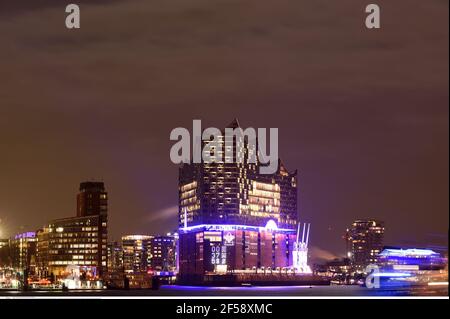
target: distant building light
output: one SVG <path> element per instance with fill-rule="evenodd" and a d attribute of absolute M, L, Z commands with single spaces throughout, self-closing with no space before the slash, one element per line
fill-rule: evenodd
<path fill-rule="evenodd" d="M 34 232 L 24 232 L 26 233 L 17 234 L 14 238 L 14 239 L 18 240 L 16 239 L 30 238 L 34 238 L 36 237 L 36 233 Z"/>
<path fill-rule="evenodd" d="M 122 240 L 149 240 L 153 238 L 152 236 L 144 235 L 127 235 L 122 237 Z"/>

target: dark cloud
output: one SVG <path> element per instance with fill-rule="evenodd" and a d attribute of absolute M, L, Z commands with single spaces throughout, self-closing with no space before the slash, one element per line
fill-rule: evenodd
<path fill-rule="evenodd" d="M 28 0 L 18 1 L 4 0 L 0 0 L 0 16 L 10 17 L 14 17 L 18 15 L 34 12 L 39 15 L 39 13 L 43 10 L 51 8 L 60 8 L 63 12 L 68 4 L 74 3 L 80 6 L 87 5 L 107 5 L 114 2 L 121 1 L 119 0 L 82 0 L 72 1 L 50 0 Z"/>
<path fill-rule="evenodd" d="M 288 168 L 300 170 L 300 192 L 299 211 L 301 218 L 312 222 L 312 244 L 339 254 L 345 249 L 339 237 L 353 218 L 370 217 L 386 220 L 388 243 L 412 240 L 424 244 L 428 233 L 446 233 L 448 229 L 448 3 L 443 1 L 377 1 L 382 9 L 382 30 L 364 29 L 364 4 L 359 1 L 237 0 L 108 1 L 82 2 L 81 30 L 66 30 L 59 1 L 0 1 L 1 76 L 0 95 L 0 215 L 10 234 L 21 227 L 36 228 L 49 219 L 74 215 L 77 182 L 90 178 L 103 178 L 111 194 L 110 217 L 112 238 L 124 233 L 166 232 L 177 226 L 174 218 L 161 219 L 158 213 L 177 203 L 177 168 L 169 162 L 169 131 L 178 126 L 190 127 L 194 118 L 201 118 L 205 125 L 223 126 L 237 116 L 243 126 L 280 127 L 280 153 Z M 149 222 L 151 213 L 158 217 L 158 223 Z"/>

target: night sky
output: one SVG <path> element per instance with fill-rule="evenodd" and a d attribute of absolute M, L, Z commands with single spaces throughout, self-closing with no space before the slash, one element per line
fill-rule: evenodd
<path fill-rule="evenodd" d="M 204 126 L 223 127 L 237 117 L 243 127 L 279 127 L 280 155 L 289 170 L 299 169 L 299 213 L 301 220 L 312 223 L 311 245 L 314 257 L 332 258 L 345 252 L 345 242 L 340 238 L 353 219 L 370 217 L 386 221 L 386 244 L 426 246 L 430 244 L 447 245 L 449 198 L 448 0 L 373 1 L 347 0 L 153 0 L 79 1 L 42 0 L 26 1 L 0 0 L 0 236 L 6 237 L 18 232 L 38 229 L 51 219 L 74 216 L 76 211 L 75 197 L 81 180 L 104 180 L 109 194 L 110 239 L 118 239 L 122 234 L 163 233 L 174 230 L 177 223 L 178 169 L 169 159 L 171 129 L 181 126 L 191 129 L 193 119 L 202 119 Z M 381 5 L 381 30 L 366 30 L 364 8 L 369 2 Z M 65 5 L 72 2 L 81 4 L 81 30 L 65 29 Z"/>

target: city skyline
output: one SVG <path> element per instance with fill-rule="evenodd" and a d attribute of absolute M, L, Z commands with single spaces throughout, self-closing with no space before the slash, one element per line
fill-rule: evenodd
<path fill-rule="evenodd" d="M 75 215 L 76 192 L 79 182 L 92 179 L 105 181 L 110 196 L 109 219 L 109 240 L 117 240 L 124 234 L 164 234 L 177 228 L 178 167 L 169 161 L 170 131 L 176 127 L 190 127 L 193 119 L 200 119 L 208 126 L 221 127 L 236 116 L 244 126 L 278 127 L 280 135 L 280 156 L 288 168 L 298 168 L 300 221 L 312 224 L 311 253 L 328 258 L 345 254 L 344 230 L 356 219 L 371 218 L 386 221 L 385 244 L 424 246 L 434 243 L 448 247 L 448 219 L 448 4 L 437 1 L 408 3 L 408 18 L 400 10 L 406 2 L 379 1 L 384 10 L 383 29 L 370 33 L 364 32 L 361 20 L 363 9 L 354 3 L 302 3 L 287 0 L 279 2 L 276 10 L 268 4 L 250 1 L 239 7 L 232 3 L 211 4 L 198 0 L 186 2 L 176 0 L 171 8 L 162 2 L 108 1 L 100 6 L 83 1 L 83 27 L 77 32 L 68 33 L 62 26 L 61 14 L 64 10 L 57 1 L 45 0 L 31 6 L 13 1 L 0 1 L 7 10 L 0 10 L 1 66 L 5 78 L 0 96 L 0 220 L 0 238 L 40 228 L 49 220 Z"/>
<path fill-rule="evenodd" d="M 118 236 L 119 239 L 124 236 L 133 234 L 154 236 L 155 235 L 163 235 L 168 232 L 176 231 L 179 225 L 177 221 L 177 224 L 174 228 L 160 231 L 158 232 L 151 232 L 147 231 L 139 232 L 120 233 Z M 335 258 L 339 258 L 346 257 L 345 253 L 339 255 L 337 254 L 333 256 L 320 256 L 320 254 L 328 254 L 331 252 L 327 251 L 317 253 L 317 251 L 312 251 L 313 258 L 311 259 L 315 261 L 320 260 L 325 260 Z M 13 234 L 11 234 L 10 238 L 25 231 L 34 231 L 41 227 L 27 229 L 23 228 L 20 231 Z M 92 180 L 88 181 L 86 180 L 80 184 L 80 190 L 83 185 L 88 184 L 95 184 L 98 180 Z M 80 193 L 76 197 L 75 195 L 77 208 L 75 211 L 77 215 L 80 209 L 79 206 L 79 199 Z M 384 246 L 399 246 L 403 243 L 397 243 L 389 242 Z M 360 217 L 355 217 L 355 220 L 360 219 L 370 219 L 374 216 L 367 216 L 362 218 Z M 109 237 L 107 242 L 112 242 L 118 239 L 115 237 Z M 178 212 L 180 208 L 176 207 L 177 214 L 174 217 L 176 221 L 177 219 Z M 429 242 L 421 247 L 427 247 L 432 246 Z M 418 246 L 414 243 L 409 243 L 411 244 L 406 244 L 406 246 Z M 445 247 L 440 246 L 440 250 L 445 250 Z M 346 231 L 341 231 L 342 235 L 344 235 Z M 342 243 L 345 245 L 345 241 L 343 239 Z M 177 165 L 179 169 L 182 165 Z M 344 247 L 344 252 L 348 251 Z M 2 236 L 7 238 L 9 236 Z M 168 216 L 174 215 L 173 213 Z M 300 218 L 299 221 L 303 222 Z M 279 164 L 283 166 L 283 163 Z"/>

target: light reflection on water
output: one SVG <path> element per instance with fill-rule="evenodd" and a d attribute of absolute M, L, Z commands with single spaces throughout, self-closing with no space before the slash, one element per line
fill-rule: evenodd
<path fill-rule="evenodd" d="M 34 296 L 49 297 L 53 296 L 68 297 L 105 297 L 109 296 L 140 297 L 164 297 L 200 296 L 222 297 L 230 296 L 279 297 L 331 297 L 335 296 L 340 297 L 379 297 L 412 296 L 448 296 L 448 287 L 427 287 L 376 289 L 368 289 L 364 287 L 356 286 L 249 286 L 227 287 L 188 286 L 170 285 L 162 285 L 159 290 L 144 289 L 116 290 L 72 290 L 68 291 L 56 290 L 34 290 L 25 292 L 14 290 L 4 290 L 0 289 L 0 296 Z"/>

